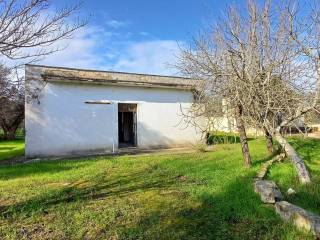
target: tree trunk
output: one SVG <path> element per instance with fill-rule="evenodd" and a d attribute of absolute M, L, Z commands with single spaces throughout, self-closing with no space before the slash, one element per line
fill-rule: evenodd
<path fill-rule="evenodd" d="M 241 105 L 237 105 L 235 112 L 237 129 L 238 130 L 241 144 L 242 151 L 244 162 L 246 167 L 251 167 L 252 163 L 248 145 L 246 132 L 243 120 L 242 119 L 242 109 Z"/>
<path fill-rule="evenodd" d="M 299 177 L 300 182 L 305 183 L 309 183 L 311 182 L 309 173 L 302 159 L 301 159 L 293 148 L 283 136 L 278 132 L 277 131 L 274 135 L 274 137 L 279 143 L 284 150 L 286 154 L 291 160 L 296 169 L 297 172 Z"/>
<path fill-rule="evenodd" d="M 16 132 L 20 125 L 23 120 L 23 119 L 19 114 L 13 121 L 8 123 L 3 119 L 0 118 L 1 127 L 2 127 L 4 134 L 4 139 L 7 140 L 14 140 L 16 137 Z"/>
<path fill-rule="evenodd" d="M 16 129 L 14 130 L 15 129 L 12 129 L 8 130 L 4 130 L 4 140 L 14 140 L 15 138 Z"/>
<path fill-rule="evenodd" d="M 264 126 L 264 129 L 266 141 L 267 148 L 269 153 L 273 153 L 273 140 L 272 136 L 266 128 Z"/>

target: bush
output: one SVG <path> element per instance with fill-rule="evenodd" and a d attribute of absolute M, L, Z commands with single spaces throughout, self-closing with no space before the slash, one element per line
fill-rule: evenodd
<path fill-rule="evenodd" d="M 196 151 L 201 152 L 206 152 L 207 150 L 207 145 L 204 143 L 200 143 L 200 142 L 196 144 L 195 143 L 194 147 Z"/>
<path fill-rule="evenodd" d="M 24 139 L 25 135 L 23 128 L 18 128 L 16 132 L 16 139 Z M 2 129 L 0 127 L 0 140 L 4 138 L 4 133 Z"/>
<path fill-rule="evenodd" d="M 232 143 L 239 143 L 240 141 L 238 134 L 230 132 L 216 131 L 215 131 L 207 134 L 207 144 L 210 145 Z"/>

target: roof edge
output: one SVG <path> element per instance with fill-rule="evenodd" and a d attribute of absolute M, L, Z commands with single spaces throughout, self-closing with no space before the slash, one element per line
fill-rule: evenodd
<path fill-rule="evenodd" d="M 90 70 L 73 68 L 61 67 L 57 67 L 41 65 L 29 64 L 25 64 L 26 73 L 30 71 L 31 76 L 36 76 L 31 72 L 37 72 L 39 75 L 36 77 L 44 81 L 51 82 L 80 83 L 95 84 L 103 84 L 119 86 L 128 86 L 151 87 L 186 89 L 190 90 L 195 89 L 199 81 L 194 79 L 181 77 L 146 74 L 135 73 L 117 72 L 110 71 Z"/>
<path fill-rule="evenodd" d="M 111 73 L 120 74 L 134 75 L 147 76 L 159 77 L 172 78 L 183 79 L 190 80 L 194 80 L 189 77 L 178 76 L 166 75 L 155 74 L 141 73 L 129 72 L 119 71 L 105 70 L 101 70 L 82 68 L 65 67 L 57 66 L 53 66 L 37 64 L 32 64 L 28 63 L 30 64 L 25 64 L 25 66 L 38 67 L 44 68 L 59 69 L 71 70 L 80 71 L 93 72 L 100 73 L 98 72 L 104 73 L 108 73 L 113 74 Z"/>

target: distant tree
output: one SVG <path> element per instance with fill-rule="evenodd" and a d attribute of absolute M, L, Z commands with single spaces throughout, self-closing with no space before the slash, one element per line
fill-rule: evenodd
<path fill-rule="evenodd" d="M 304 11 L 299 11 L 298 1 L 291 0 L 278 2 L 272 6 L 271 1 L 264 1 L 260 6 L 255 0 L 248 0 L 247 12 L 241 12 L 235 7 L 230 7 L 226 13 L 226 18 L 214 25 L 209 32 L 202 35 L 196 39 L 189 49 L 184 49 L 180 57 L 180 67 L 183 72 L 193 77 L 203 79 L 206 83 L 199 86 L 202 98 L 195 105 L 209 99 L 208 106 L 214 98 L 223 99 L 227 102 L 229 112 L 235 111 L 234 116 L 241 136 L 241 130 L 243 136 L 241 140 L 245 163 L 249 166 L 247 156 L 249 152 L 246 141 L 245 132 L 240 129 L 245 125 L 263 130 L 280 144 L 283 150 L 291 160 L 297 171 L 300 181 L 304 183 L 310 182 L 310 175 L 303 161 L 282 134 L 281 129 L 302 118 L 306 113 L 316 110 L 319 102 L 320 86 L 320 18 L 319 2 L 315 1 Z M 207 115 L 206 108 L 193 107 L 189 113 L 194 116 Z"/>
<path fill-rule="evenodd" d="M 15 135 L 16 131 L 21 124 L 24 118 L 24 89 L 23 84 L 20 84 L 20 81 L 16 82 L 12 81 L 11 70 L 0 64 L 0 90 L 1 94 L 0 103 L 0 125 L 4 133 L 4 139 L 11 140 L 15 139 Z"/>
<path fill-rule="evenodd" d="M 76 4 L 69 7 L 62 8 L 53 12 L 50 8 L 51 4 L 49 0 L 4 0 L 0 2 L 0 56 L 2 55 L 4 59 L 9 59 L 15 62 L 14 67 L 27 63 L 37 61 L 48 55 L 63 49 L 63 47 L 59 47 L 56 43 L 61 40 L 70 38 L 75 31 L 86 24 L 88 20 L 71 19 L 82 4 Z M 18 77 L 13 79 L 14 74 L 13 67 L 8 68 L 1 65 L 0 72 L 1 83 L 0 88 L 1 109 L 0 113 L 1 125 L 6 138 L 10 139 L 14 138 L 14 133 L 23 120 L 24 116 L 24 102 L 23 79 Z"/>

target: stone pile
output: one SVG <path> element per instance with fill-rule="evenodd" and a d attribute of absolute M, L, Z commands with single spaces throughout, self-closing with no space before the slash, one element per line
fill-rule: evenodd
<path fill-rule="evenodd" d="M 284 220 L 292 223 L 299 228 L 309 231 L 318 238 L 320 239 L 320 217 L 312 213 L 307 211 L 300 207 L 285 201 L 282 201 L 283 197 L 277 185 L 273 181 L 265 180 L 268 170 L 273 163 L 282 161 L 286 157 L 283 153 L 270 160 L 263 164 L 254 181 L 254 188 L 255 192 L 259 194 L 262 202 L 265 203 L 274 205 L 276 213 Z M 294 190 L 290 188 L 286 194 L 297 194 Z"/>

